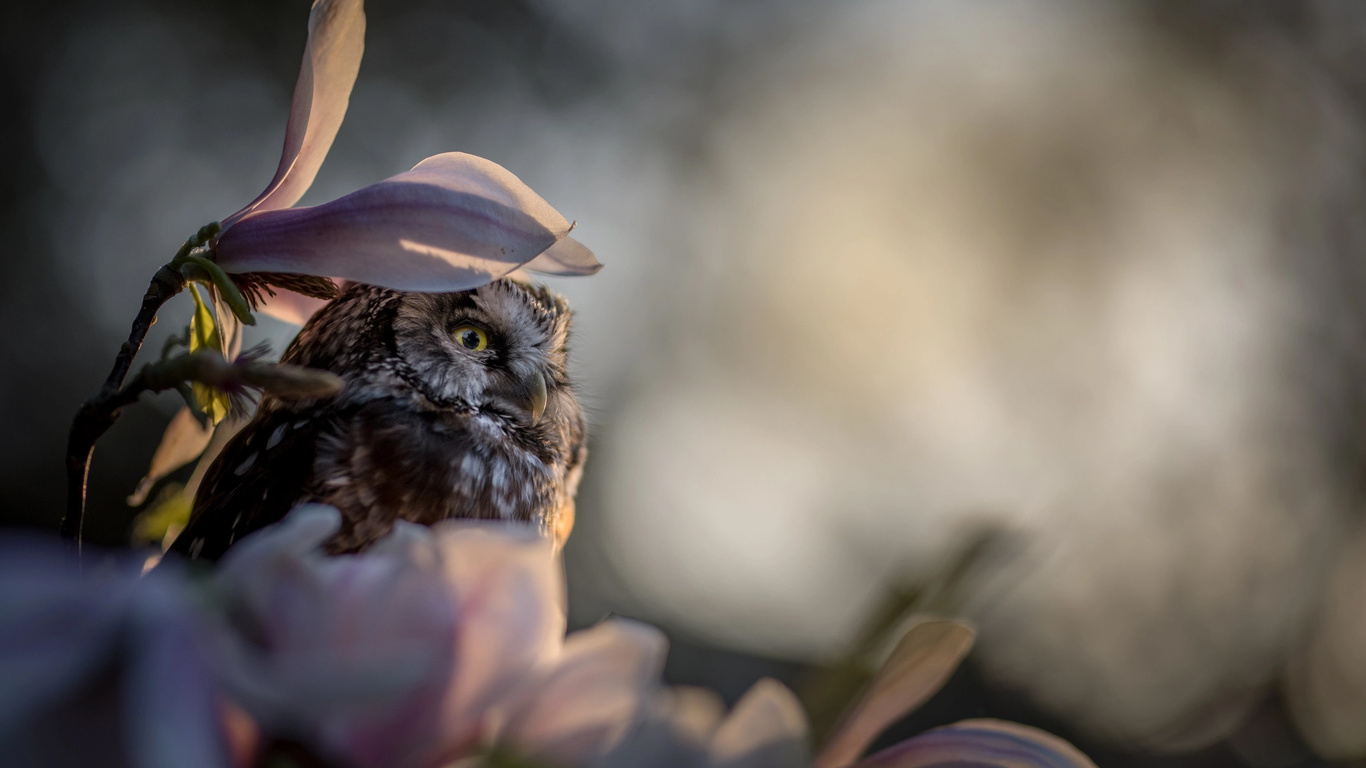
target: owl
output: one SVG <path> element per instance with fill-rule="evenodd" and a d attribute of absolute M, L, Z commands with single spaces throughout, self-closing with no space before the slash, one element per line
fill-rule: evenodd
<path fill-rule="evenodd" d="M 277 521 L 299 503 L 318 502 L 340 509 L 344 525 L 326 547 L 332 553 L 356 552 L 384 536 L 399 519 L 427 525 L 453 517 L 525 522 L 562 543 L 574 520 L 574 499 L 586 454 L 584 416 L 567 374 L 566 345 L 572 315 L 565 300 L 545 288 L 505 279 L 472 290 L 454 293 L 414 293 L 353 283 L 306 324 L 281 361 L 326 370 L 343 377 L 342 392 L 327 399 L 287 402 L 265 394 L 252 420 L 229 442 L 203 478 L 189 522 L 171 547 L 189 558 L 216 560 L 241 536 Z"/>

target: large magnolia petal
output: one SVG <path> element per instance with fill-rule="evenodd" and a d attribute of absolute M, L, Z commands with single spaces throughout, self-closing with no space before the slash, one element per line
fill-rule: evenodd
<path fill-rule="evenodd" d="M 762 679 L 745 693 L 715 734 L 711 746 L 711 764 L 720 768 L 773 768 L 779 766 L 797 768 L 810 764 L 808 740 L 809 728 L 804 711 L 796 697 L 787 687 L 772 679 Z"/>
<path fill-rule="evenodd" d="M 233 621 L 215 655 L 220 677 L 237 702 L 270 731 L 303 736 L 349 764 L 368 768 L 424 765 L 441 732 L 440 710 L 453 664 L 457 617 L 440 568 L 422 549 L 422 538 L 404 525 L 365 555 L 328 557 L 320 547 L 340 526 L 340 514 L 328 507 L 303 507 L 291 513 L 282 523 L 246 537 L 225 556 L 215 584 L 233 607 Z"/>
<path fill-rule="evenodd" d="M 517 692 L 506 713 L 506 722 L 497 742 L 534 762 L 552 765 L 576 765 L 603 755 L 615 746 L 640 719 L 663 666 L 668 641 L 658 629 L 633 621 L 618 619 L 569 635 L 560 661 L 542 677 L 533 677 Z"/>
<path fill-rule="evenodd" d="M 316 0 L 310 13 L 308 42 L 295 89 L 281 159 L 273 179 L 258 197 L 240 211 L 224 220 L 224 228 L 229 227 L 250 212 L 288 208 L 298 201 L 310 186 L 327 154 L 344 117 L 363 54 L 365 26 L 363 0 Z"/>
<path fill-rule="evenodd" d="M 816 760 L 817 768 L 839 768 L 855 761 L 882 731 L 921 704 L 941 688 L 973 645 L 974 632 L 967 624 L 950 620 L 925 619 L 918 622 L 905 634 L 856 705 L 851 708 Z"/>
<path fill-rule="evenodd" d="M 1067 741 L 1037 729 L 1013 723 L 984 719 L 964 721 L 928 732 L 893 746 L 857 763 L 853 768 L 928 768 L 932 766 L 979 766 L 983 768 L 1095 768 L 1094 763 Z"/>
<path fill-rule="evenodd" d="M 443 709 L 449 752 L 454 753 L 470 748 L 478 737 L 488 709 L 503 700 L 529 671 L 550 663 L 562 647 L 565 626 L 563 571 L 550 543 L 526 527 L 517 528 L 464 521 L 451 521 L 434 526 L 441 564 L 460 617 L 455 644 L 455 667 Z"/>
<path fill-rule="evenodd" d="M 214 246 L 217 262 L 229 272 L 288 272 L 340 278 L 402 290 L 433 291 L 464 291 L 501 278 L 564 240 L 572 224 L 509 171 L 488 160 L 461 153 L 448 153 L 428 158 L 410 170 L 318 207 L 254 212 L 226 230 Z M 588 269 L 597 262 L 586 248 L 571 242 L 547 262 L 562 269 Z"/>

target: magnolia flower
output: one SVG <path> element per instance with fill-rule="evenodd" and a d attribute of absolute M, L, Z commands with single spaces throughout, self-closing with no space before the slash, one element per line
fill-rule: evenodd
<path fill-rule="evenodd" d="M 614 747 L 632 727 L 662 665 L 664 642 L 657 630 L 627 621 L 611 621 L 565 637 L 562 572 L 550 544 L 521 530 L 470 523 L 448 523 L 429 529 L 400 522 L 390 536 L 364 554 L 329 557 L 321 547 L 341 524 L 335 509 L 316 506 L 296 509 L 283 523 L 243 539 L 226 557 L 214 584 L 227 600 L 231 627 L 219 633 L 214 655 L 223 688 L 266 733 L 312 745 L 326 756 L 354 766 L 436 766 L 493 749 L 558 765 L 577 765 Z"/>
<path fill-rule="evenodd" d="M 291 208 L 311 185 L 342 123 L 363 54 L 365 25 L 363 0 L 316 0 L 310 14 L 308 40 L 289 115 L 281 159 L 270 183 L 251 203 L 223 220 L 223 231 L 210 246 L 215 262 L 230 274 L 263 274 L 258 282 L 280 291 L 270 298 L 261 297 L 263 311 L 290 321 L 304 322 L 324 301 L 285 290 L 299 281 L 271 276 L 271 272 L 352 280 L 405 290 L 452 291 L 471 289 L 524 267 L 540 272 L 565 275 L 591 274 L 601 267 L 589 250 L 568 236 L 573 225 L 509 171 L 490 161 L 456 152 L 432 156 L 408 171 L 325 204 L 308 208 Z"/>
<path fill-rule="evenodd" d="M 82 574 L 74 552 L 54 540 L 12 535 L 0 541 L 0 753 L 6 766 L 44 768 L 56 766 L 127 766 L 131 768 L 223 767 L 231 764 L 227 741 L 220 724 L 220 708 L 203 648 L 201 619 L 179 573 L 171 567 L 140 579 L 142 558 L 125 555 L 86 559 L 88 572 Z"/>

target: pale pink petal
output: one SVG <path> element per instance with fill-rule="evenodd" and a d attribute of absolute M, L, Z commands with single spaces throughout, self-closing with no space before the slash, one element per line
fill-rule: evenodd
<path fill-rule="evenodd" d="M 418 673 L 386 695 L 366 705 L 338 712 L 323 725 L 323 742 L 360 768 L 398 768 L 422 765 L 438 750 L 445 729 L 441 709 L 454 663 L 453 653 L 458 617 L 440 580 L 413 576 L 410 563 L 391 574 L 384 572 L 373 586 L 362 586 L 366 569 L 355 569 L 341 609 L 342 622 L 338 622 L 343 663 L 332 669 L 381 670 L 397 662 Z M 402 673 L 396 669 L 391 680 L 402 681 Z M 373 564 L 377 558 L 366 558 L 366 564 Z"/>
<path fill-rule="evenodd" d="M 351 765 L 366 768 L 424 766 L 441 745 L 444 726 L 441 710 L 454 663 L 457 613 L 430 535 L 403 524 L 366 554 L 329 557 L 320 548 L 340 523 L 336 510 L 324 507 L 303 507 L 292 512 L 283 523 L 248 536 L 225 556 L 216 581 L 217 591 L 232 603 L 233 631 L 224 631 L 215 655 L 220 677 L 237 702 L 268 729 L 294 729 Z"/>
<path fill-rule="evenodd" d="M 884 750 L 856 764 L 855 768 L 928 768 L 932 766 L 979 766 L 986 768 L 1095 768 L 1094 763 L 1067 741 L 1037 729 L 1009 722 L 984 719 L 964 721 L 925 733 Z"/>
<path fill-rule="evenodd" d="M 305 296 L 292 291 L 274 287 L 275 296 L 264 296 L 258 311 L 285 322 L 303 325 L 320 309 L 327 304 L 328 300 Z"/>
<path fill-rule="evenodd" d="M 227 272 L 283 272 L 335 277 L 402 290 L 443 291 L 467 290 L 500 278 L 533 259 L 565 237 L 572 225 L 511 173 L 491 161 L 461 153 L 448 153 L 426 159 L 411 170 L 316 207 L 250 213 L 222 234 L 215 247 L 216 260 Z M 581 246 L 565 245 L 564 261 L 580 267 L 593 258 Z"/>
<path fill-rule="evenodd" d="M 725 705 L 718 694 L 706 688 L 680 686 L 669 688 L 657 688 L 650 695 L 642 722 L 632 731 L 625 741 L 608 754 L 586 763 L 593 768 L 700 768 L 708 764 L 710 741 L 725 714 Z"/>
<path fill-rule="evenodd" d="M 817 768 L 836 768 L 850 764 L 859 757 L 882 731 L 924 702 L 946 682 L 973 645 L 974 631 L 967 625 L 957 621 L 928 619 L 917 622 L 905 635 L 858 702 L 848 712 L 816 759 Z"/>
<path fill-rule="evenodd" d="M 772 679 L 765 679 L 758 682 L 745 693 L 715 734 L 711 747 L 712 764 L 720 768 L 743 768 L 798 767 L 810 764 L 808 741 L 808 725 L 804 711 L 796 697 L 789 689 Z"/>
<path fill-rule="evenodd" d="M 203 453 L 213 434 L 213 428 L 202 426 L 187 407 L 182 407 L 170 421 L 154 454 L 146 474 L 140 481 L 133 494 L 128 497 L 127 503 L 132 506 L 141 505 L 146 499 L 148 493 L 158 480 L 192 461 Z"/>
<path fill-rule="evenodd" d="M 512 702 L 506 708 L 504 729 L 498 738 L 499 744 L 532 761 L 554 765 L 574 765 L 604 754 L 615 746 L 638 722 L 661 673 L 668 641 L 657 629 L 634 621 L 616 619 L 570 635 L 566 641 L 562 658 L 542 677 L 533 677 L 514 694 Z"/>
<path fill-rule="evenodd" d="M 454 520 L 434 527 L 448 589 L 453 593 L 460 621 L 455 644 L 456 665 L 443 709 L 449 739 L 448 748 L 455 751 L 468 748 L 477 739 L 488 709 L 509 694 L 524 675 L 552 661 L 562 646 L 565 628 L 563 572 L 550 542 L 526 528 Z"/>
<path fill-rule="evenodd" d="M 278 565 L 281 561 L 289 563 L 317 549 L 341 527 L 340 513 L 334 508 L 322 505 L 306 505 L 295 509 L 278 524 L 243 539 L 224 556 L 218 572 L 220 579 L 235 580 L 240 579 L 253 595 L 271 589 L 274 582 L 264 572 L 275 567 L 291 567 Z"/>
<path fill-rule="evenodd" d="M 248 205 L 222 222 L 228 228 L 249 212 L 288 208 L 299 200 L 312 183 L 332 143 L 344 117 L 363 54 L 365 26 L 363 0 L 316 0 L 310 13 L 308 42 L 295 89 L 281 159 L 274 177 L 264 191 Z"/>

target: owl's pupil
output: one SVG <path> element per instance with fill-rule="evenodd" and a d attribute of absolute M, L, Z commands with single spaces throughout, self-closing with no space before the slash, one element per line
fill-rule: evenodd
<path fill-rule="evenodd" d="M 472 330 L 467 330 L 462 333 L 460 339 L 462 345 L 468 349 L 474 350 L 479 346 L 480 340 L 478 333 Z"/>

